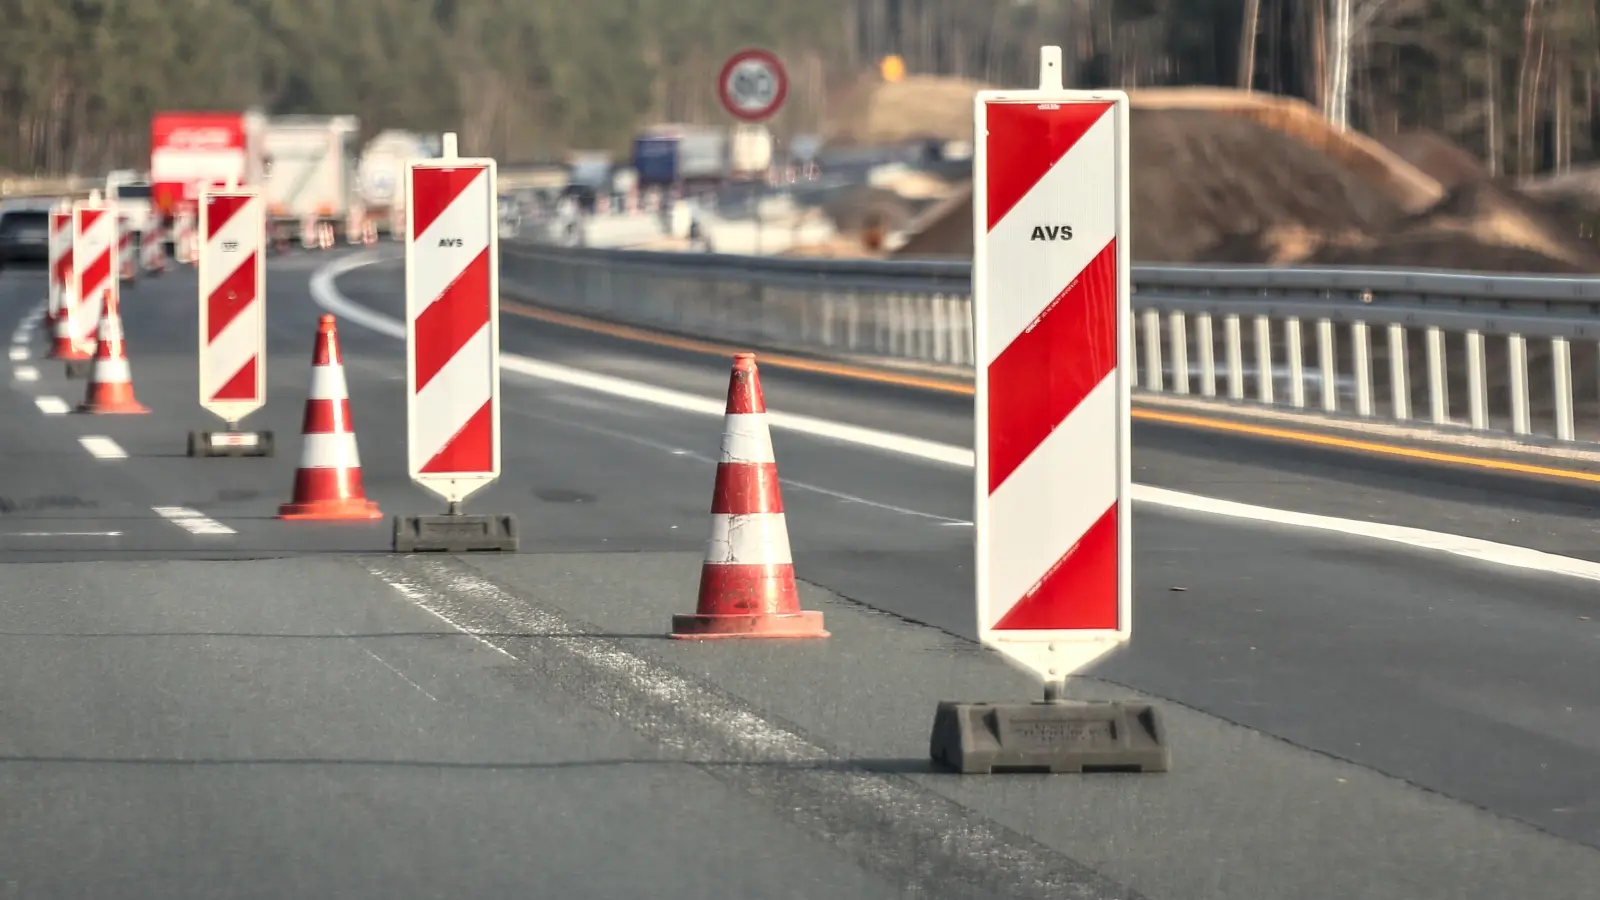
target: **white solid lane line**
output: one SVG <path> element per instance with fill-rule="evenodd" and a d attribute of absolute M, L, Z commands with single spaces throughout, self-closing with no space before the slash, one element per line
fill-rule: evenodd
<path fill-rule="evenodd" d="M 1502 566 L 1600 581 L 1600 563 L 1466 536 L 1250 505 L 1134 483 L 1131 498 L 1137 502 L 1210 515 L 1336 533 L 1454 555 Z M 590 372 L 504 352 L 500 354 L 502 368 L 534 378 L 694 414 L 721 417 L 726 413 L 725 401 Z M 799 415 L 768 410 L 770 426 L 947 466 L 970 468 L 974 465 L 973 449 Z M 405 336 L 405 323 L 349 300 L 338 291 L 333 281 L 342 274 L 382 261 L 376 254 L 355 254 L 321 268 L 311 279 L 311 292 L 318 305 L 356 325 L 402 340 Z"/>
<path fill-rule="evenodd" d="M 58 532 L 26 531 L 24 532 L 6 532 L 3 536 L 12 537 L 40 538 L 57 537 L 117 537 L 123 535 L 122 531 L 68 531 Z"/>
<path fill-rule="evenodd" d="M 85 436 L 79 438 L 80 444 L 95 458 L 105 460 L 112 460 L 127 459 L 127 452 L 111 438 L 104 436 Z"/>
<path fill-rule="evenodd" d="M 227 535 L 236 534 L 235 530 L 193 509 L 185 507 L 152 507 L 154 512 L 181 528 L 195 535 Z"/>

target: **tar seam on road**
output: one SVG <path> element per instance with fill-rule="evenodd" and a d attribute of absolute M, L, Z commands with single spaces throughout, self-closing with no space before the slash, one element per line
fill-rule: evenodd
<path fill-rule="evenodd" d="M 568 619 L 563 613 L 510 591 L 458 559 L 353 560 L 423 610 L 502 655 L 517 660 L 545 682 L 612 715 L 645 736 L 682 754 L 682 760 L 722 783 L 762 800 L 776 813 L 857 859 L 865 867 L 894 880 L 912 895 L 945 898 L 1044 900 L 1146 900 L 1083 864 L 984 817 L 902 775 L 869 771 L 794 727 L 762 717 L 752 706 L 663 662 L 638 655 L 594 626 Z"/>
<path fill-rule="evenodd" d="M 1135 502 L 1150 503 L 1175 509 L 1277 525 L 1340 533 L 1359 538 L 1394 543 L 1509 567 L 1590 579 L 1600 578 L 1600 564 L 1522 547 L 1447 533 L 1254 506 L 1135 483 L 1131 497 Z M 665 408 L 720 417 L 726 413 L 723 401 L 502 352 L 501 365 L 505 370 L 543 380 Z M 787 429 L 811 436 L 859 445 L 876 451 L 956 467 L 971 468 L 974 464 L 973 449 L 768 409 L 769 422 L 776 429 Z M 370 330 L 404 339 L 404 324 L 343 297 L 334 285 L 336 276 L 381 261 L 374 256 L 358 255 L 330 264 L 313 276 L 311 288 L 315 301 L 328 310 Z"/>

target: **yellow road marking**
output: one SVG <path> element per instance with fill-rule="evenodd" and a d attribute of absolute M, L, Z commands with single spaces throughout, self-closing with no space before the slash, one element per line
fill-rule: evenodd
<path fill-rule="evenodd" d="M 1334 448 L 1363 453 L 1599 484 L 1600 474 L 1416 448 L 1275 427 L 1249 424 L 1189 414 L 1134 408 L 1131 415 L 1136 419 Z M 515 315 L 616 338 L 707 355 L 727 357 L 743 349 L 733 345 L 670 335 L 642 328 L 606 322 L 529 305 L 515 300 L 502 299 L 501 309 Z M 931 376 L 890 372 L 843 363 L 816 360 L 776 353 L 762 353 L 760 365 L 848 379 L 951 394 L 971 396 L 975 388 L 969 383 Z"/>

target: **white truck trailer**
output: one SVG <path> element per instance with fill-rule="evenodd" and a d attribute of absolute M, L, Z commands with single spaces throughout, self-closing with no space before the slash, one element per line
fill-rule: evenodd
<path fill-rule="evenodd" d="M 297 229 L 307 222 L 331 226 L 335 234 L 342 237 L 352 203 L 358 199 L 357 180 L 359 120 L 352 116 L 315 116 L 293 115 L 269 117 L 262 136 L 264 173 L 263 192 L 272 226 L 280 234 Z"/>
<path fill-rule="evenodd" d="M 405 167 L 408 162 L 438 157 L 442 151 L 442 138 L 438 135 L 426 135 L 403 130 L 391 129 L 382 131 L 369 141 L 361 153 L 358 169 L 358 196 L 366 216 L 374 222 L 378 231 L 392 236 L 404 228 L 405 204 Z"/>

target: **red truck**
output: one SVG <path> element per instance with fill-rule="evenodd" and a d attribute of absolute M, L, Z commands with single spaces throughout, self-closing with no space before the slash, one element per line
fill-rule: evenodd
<path fill-rule="evenodd" d="M 261 114 L 253 112 L 158 112 L 152 117 L 150 178 L 153 206 L 164 216 L 169 217 L 175 213 L 180 203 L 197 201 L 201 188 L 208 185 L 223 186 L 232 178 L 241 185 L 258 183 L 261 176 L 260 147 L 265 121 Z"/>

